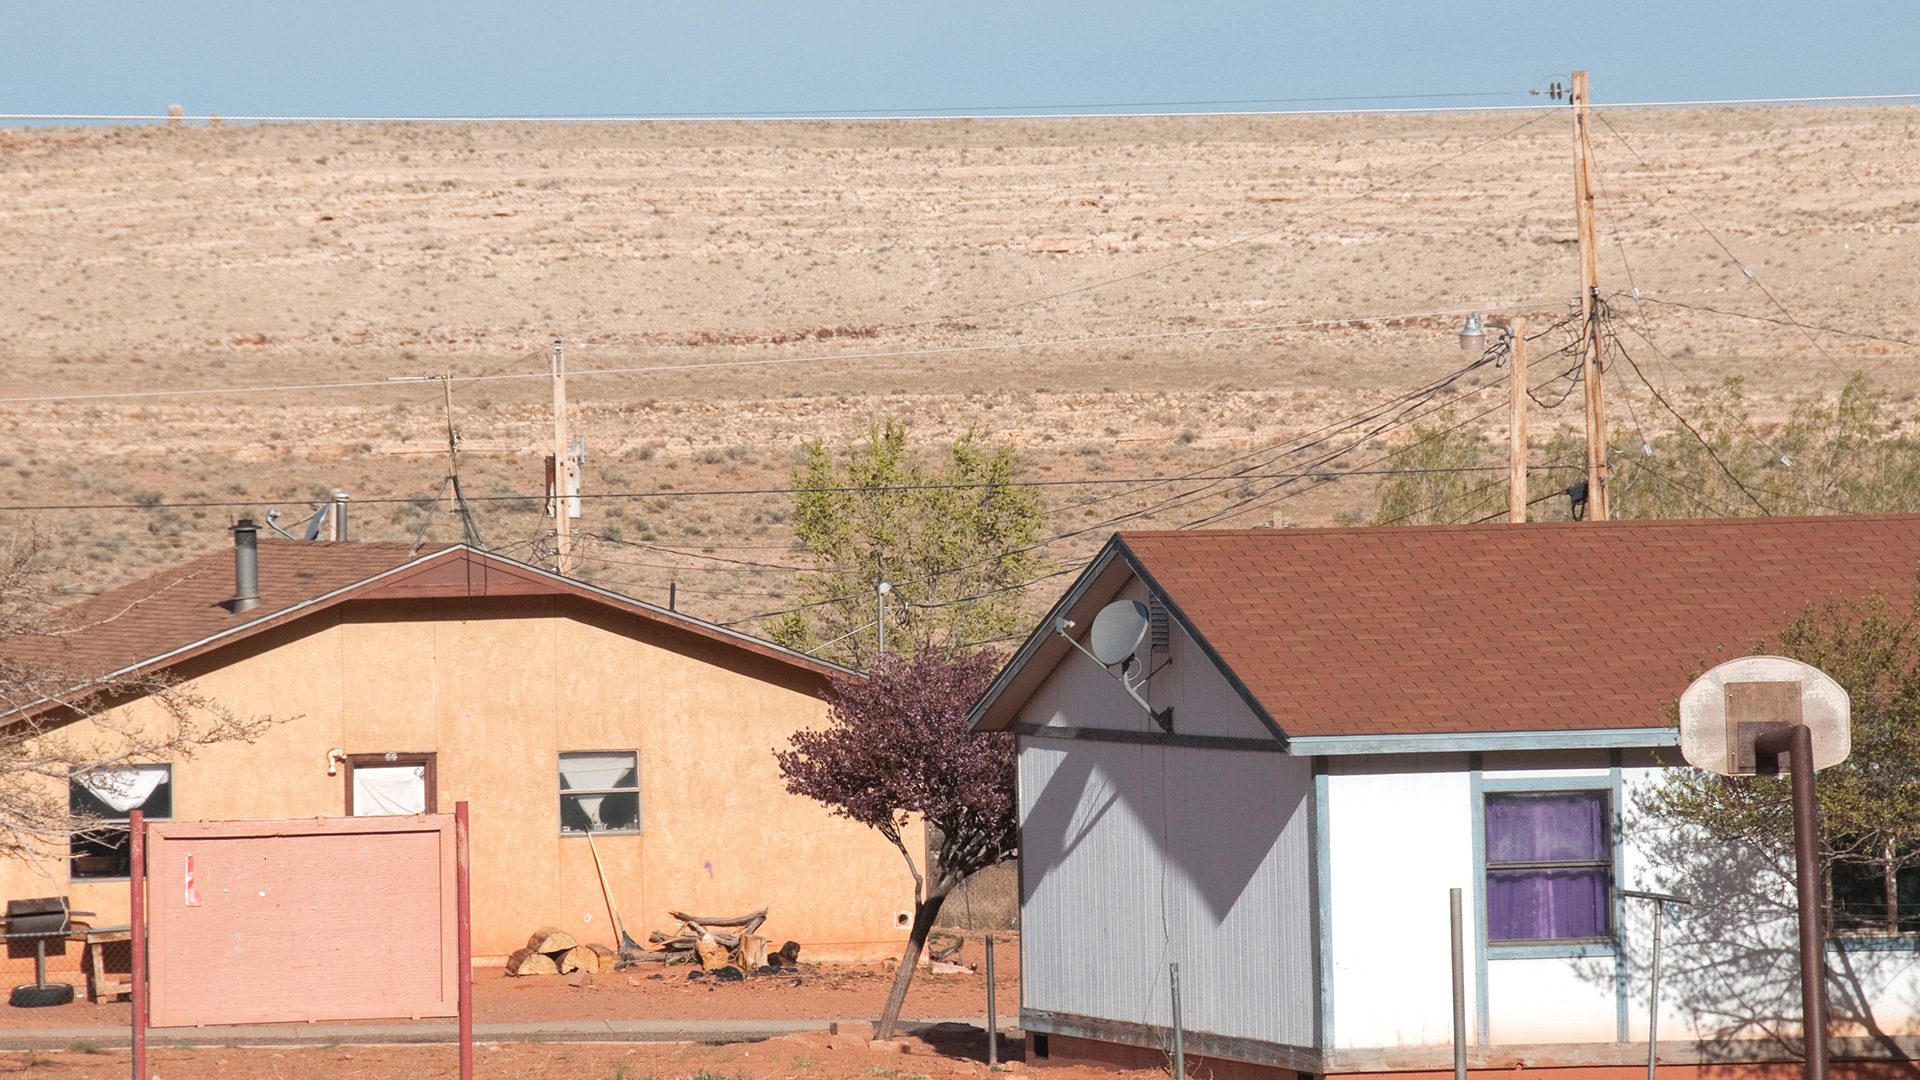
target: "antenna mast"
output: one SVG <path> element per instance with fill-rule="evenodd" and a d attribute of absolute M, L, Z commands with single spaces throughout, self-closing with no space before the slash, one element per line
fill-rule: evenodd
<path fill-rule="evenodd" d="M 565 375 L 562 341 L 556 340 L 553 344 L 552 370 L 554 398 L 554 429 L 551 512 L 555 522 L 555 571 L 562 576 L 571 576 L 573 569 L 570 531 L 571 497 L 574 487 L 570 480 L 577 474 L 577 466 L 569 455 Z"/>
<path fill-rule="evenodd" d="M 458 437 L 452 411 L 451 388 L 453 374 L 449 371 L 442 375 L 390 377 L 389 381 L 396 382 L 440 381 L 443 387 L 443 404 L 447 433 L 449 470 L 415 541 L 414 550 L 418 550 L 438 509 L 440 498 L 450 493 L 455 510 L 462 522 L 463 542 L 472 548 L 484 550 L 485 546 L 473 508 L 464 497 L 458 472 Z M 336 539 L 345 540 L 343 493 L 336 492 Z"/>
<path fill-rule="evenodd" d="M 1596 310 L 1599 305 L 1590 129 L 1588 72 L 1572 71 L 1570 95 L 1574 121 L 1576 213 L 1581 267 L 1580 300 L 1586 419 L 1588 519 L 1598 521 L 1609 520 L 1607 441 L 1602 380 L 1601 339 Z"/>

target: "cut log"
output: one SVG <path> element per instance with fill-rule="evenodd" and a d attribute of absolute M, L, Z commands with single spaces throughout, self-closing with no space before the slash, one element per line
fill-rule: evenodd
<path fill-rule="evenodd" d="M 508 958 L 505 971 L 511 976 L 517 977 L 535 975 L 556 975 L 561 972 L 552 957 L 531 948 L 523 948 L 512 953 Z"/>
<path fill-rule="evenodd" d="M 744 971 L 755 971 L 768 965 L 769 944 L 766 938 L 750 934 L 746 934 L 741 937 L 740 943 L 736 951 L 739 965 Z"/>
<path fill-rule="evenodd" d="M 562 953 L 577 946 L 576 938 L 556 927 L 548 926 L 538 930 L 528 939 L 527 948 L 539 953 Z"/>
<path fill-rule="evenodd" d="M 696 946 L 703 969 L 710 971 L 715 971 L 731 964 L 731 950 L 708 937 Z"/>
<path fill-rule="evenodd" d="M 670 917 L 684 923 L 696 923 L 706 927 L 744 927 L 757 919 L 764 921 L 769 908 L 764 907 L 743 915 L 732 917 L 715 917 L 691 915 L 680 911 L 669 911 Z"/>
<path fill-rule="evenodd" d="M 604 946 L 599 946 L 606 951 L 608 959 L 603 966 L 599 955 L 592 946 L 580 945 L 554 956 L 560 974 L 567 974 L 577 971 L 583 971 L 589 974 L 612 970 L 614 951 Z"/>
<path fill-rule="evenodd" d="M 599 943 L 589 943 L 582 947 L 592 952 L 596 961 L 595 971 L 599 973 L 611 972 L 615 970 L 618 959 L 618 952 L 612 947 Z"/>

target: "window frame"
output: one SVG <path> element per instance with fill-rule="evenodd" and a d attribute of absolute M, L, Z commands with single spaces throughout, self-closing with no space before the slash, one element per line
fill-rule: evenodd
<path fill-rule="evenodd" d="M 558 836 L 563 839 L 588 837 L 635 836 L 644 834 L 643 780 L 641 754 L 637 748 L 601 748 L 560 751 L 555 755 L 556 828 Z M 564 815 L 561 810 L 568 796 L 630 794 L 635 798 L 635 824 L 634 828 L 620 829 L 569 831 L 564 824 Z M 565 757 L 591 754 L 601 755 L 620 754 L 631 754 L 633 761 L 634 784 L 630 787 L 579 789 L 561 787 L 560 763 Z"/>
<path fill-rule="evenodd" d="M 424 766 L 425 797 L 423 813 L 437 813 L 437 752 L 403 752 L 391 752 L 352 754 L 343 755 L 344 800 L 345 816 L 354 818 L 354 771 L 361 766 L 383 767 Z"/>
<path fill-rule="evenodd" d="M 1619 816 L 1623 793 L 1612 768 L 1608 772 L 1516 777 L 1479 777 L 1473 799 L 1473 847 L 1476 872 L 1475 885 L 1478 942 L 1487 959 L 1615 957 L 1621 945 L 1622 902 L 1618 892 L 1623 854 L 1623 837 Z M 1516 940 L 1491 938 L 1488 911 L 1488 872 L 1500 869 L 1519 869 L 1528 867 L 1599 866 L 1607 871 L 1608 935 L 1599 938 Z M 1486 851 L 1486 811 L 1487 795 L 1597 793 L 1603 797 L 1608 831 L 1607 857 L 1603 860 L 1535 863 L 1489 863 Z"/>
<path fill-rule="evenodd" d="M 73 843 L 80 832 L 93 830 L 70 829 L 66 865 L 69 887 L 76 885 L 123 882 L 130 881 L 131 860 L 128 873 L 100 875 L 78 875 L 74 864 Z M 160 821 L 173 821 L 172 805 L 174 793 L 172 787 L 175 775 L 173 762 L 133 762 L 128 767 L 161 767 L 165 769 L 169 800 L 169 814 L 159 817 L 147 816 L 143 820 Z M 105 825 L 102 831 L 109 830 L 125 835 L 130 835 L 130 819 L 118 819 L 117 823 Z M 78 769 L 69 772 L 69 813 L 71 821 L 72 788 L 80 774 L 94 770 Z M 116 822 L 116 819 L 103 819 L 104 822 Z"/>

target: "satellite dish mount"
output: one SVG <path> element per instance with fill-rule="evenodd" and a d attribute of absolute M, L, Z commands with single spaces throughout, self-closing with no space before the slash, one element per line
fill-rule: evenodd
<path fill-rule="evenodd" d="M 1120 600 L 1106 606 L 1096 616 L 1088 634 L 1088 645 L 1083 645 L 1068 633 L 1075 625 L 1070 619 L 1056 618 L 1054 630 L 1075 648 L 1099 664 L 1118 680 L 1126 693 L 1144 709 L 1155 724 L 1169 734 L 1173 729 L 1173 708 L 1154 710 L 1143 694 L 1148 685 L 1148 676 L 1142 675 L 1136 681 L 1134 673 L 1138 664 L 1137 653 L 1150 627 L 1150 616 L 1146 605 L 1130 600 Z"/>

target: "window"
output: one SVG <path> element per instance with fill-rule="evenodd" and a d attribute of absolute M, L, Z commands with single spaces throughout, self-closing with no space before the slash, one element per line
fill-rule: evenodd
<path fill-rule="evenodd" d="M 1887 878 L 1884 865 L 1849 863 L 1836 863 L 1831 866 L 1831 924 L 1838 933 L 1868 934 L 1911 933 L 1920 929 L 1920 867 L 1897 867 L 1894 873 L 1895 890 L 1892 897 L 1887 896 Z"/>
<path fill-rule="evenodd" d="M 128 829 L 117 822 L 126 822 L 134 809 L 142 810 L 148 818 L 166 819 L 172 816 L 171 766 L 166 764 L 142 764 L 93 769 L 73 774 L 69 787 L 69 812 L 75 819 L 93 819 L 96 823 L 75 831 L 70 838 L 70 876 L 71 880 L 127 878 L 130 866 Z"/>
<path fill-rule="evenodd" d="M 346 812 L 348 816 L 410 815 L 436 812 L 436 755 L 431 753 L 405 753 L 390 752 L 382 754 L 355 754 L 346 756 Z"/>
<path fill-rule="evenodd" d="M 1611 936 L 1612 837 L 1608 792 L 1596 790 L 1495 793 L 1485 794 L 1486 930 L 1489 943 L 1527 944 L 1609 940 Z"/>
<path fill-rule="evenodd" d="M 571 752 L 559 755 L 560 823 L 562 835 L 582 835 L 592 832 L 640 832 L 639 778 L 637 752 Z"/>

